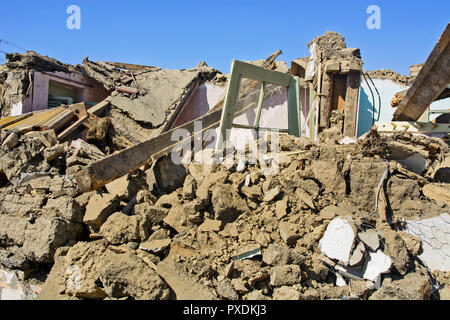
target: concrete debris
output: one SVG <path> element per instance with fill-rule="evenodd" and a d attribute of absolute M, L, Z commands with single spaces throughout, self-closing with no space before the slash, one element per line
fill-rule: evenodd
<path fill-rule="evenodd" d="M 276 52 L 268 58 L 250 63 L 267 69 L 298 76 L 302 95 L 311 87 L 317 88 L 318 127 L 302 118 L 302 137 L 281 133 L 259 137 L 254 144 L 257 148 L 279 146 L 279 162 L 274 155 L 254 155 L 247 146 L 238 152 L 227 144 L 227 157 L 218 154 L 207 140 L 198 150 L 177 154 L 184 161 L 175 164 L 170 150 L 176 142 L 169 143 L 175 128 L 193 131 L 195 118 L 202 117 L 209 129 L 218 128 L 228 77 L 202 63 L 192 69 L 172 70 L 121 63 L 84 60 L 82 65 L 74 67 L 33 53 L 7 55 L 7 63 L 0 67 L 0 110 L 5 117 L 0 122 L 0 299 L 87 299 L 212 300 L 413 299 L 448 298 L 450 200 L 447 173 L 450 152 L 447 135 L 434 136 L 404 132 L 380 133 L 374 129 L 359 138 L 355 137 L 358 84 L 363 64 L 359 49 L 347 48 L 344 38 L 336 32 L 328 32 L 309 43 L 311 56 L 294 60 L 290 69 L 282 61 L 274 61 L 282 51 Z M 33 83 L 33 69 L 35 80 L 69 76 L 89 84 L 93 100 L 62 106 L 50 98 L 48 105 L 58 107 L 36 112 L 48 102 L 30 101 L 30 90 L 42 90 Z M 388 70 L 370 73 L 408 85 L 414 77 L 402 77 Z M 243 81 L 240 105 L 254 92 L 255 82 Z M 186 146 L 197 146 L 197 140 L 186 139 Z M 276 164 L 276 169 L 268 175 L 264 168 Z"/>
<path fill-rule="evenodd" d="M 325 232 L 324 237 L 320 241 L 320 246 L 321 252 L 329 257 L 329 258 L 338 260 L 345 265 L 348 265 L 352 248 L 356 237 L 356 231 L 354 226 L 352 222 L 346 219 L 345 219 L 339 217 L 332 220 L 329 224 Z"/>
<path fill-rule="evenodd" d="M 375 251 L 379 248 L 379 244 L 380 245 L 378 232 L 374 230 L 369 230 L 367 231 L 358 233 L 358 238 L 369 248 L 373 251 Z"/>
<path fill-rule="evenodd" d="M 380 280 L 381 274 L 388 272 L 392 264 L 390 257 L 383 253 L 383 252 L 379 250 L 376 252 L 369 252 L 369 258 L 367 261 L 363 271 L 363 277 L 368 280 L 375 282 Z"/>

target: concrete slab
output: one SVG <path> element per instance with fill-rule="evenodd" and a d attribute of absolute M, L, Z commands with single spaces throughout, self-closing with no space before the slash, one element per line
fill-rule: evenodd
<path fill-rule="evenodd" d="M 423 250 L 422 254 L 418 256 L 431 270 L 450 271 L 450 216 L 448 213 L 444 213 L 440 216 L 422 220 L 412 220 L 406 222 L 406 232 L 419 238 L 422 240 L 422 246 Z"/>

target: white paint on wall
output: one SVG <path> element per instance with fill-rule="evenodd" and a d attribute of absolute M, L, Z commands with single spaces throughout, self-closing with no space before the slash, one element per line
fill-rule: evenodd
<path fill-rule="evenodd" d="M 382 122 L 391 122 L 396 109 L 391 107 L 391 101 L 395 94 L 401 91 L 409 88 L 409 86 L 402 85 L 388 79 L 372 79 L 381 97 L 381 111 L 379 121 Z M 361 84 L 360 97 L 360 102 L 358 116 L 358 123 L 357 136 L 359 137 L 368 131 L 369 131 L 373 124 L 372 119 L 373 109 L 372 95 L 364 79 Z M 430 110 L 435 110 L 450 109 L 450 98 L 441 100 L 431 103 Z M 372 86 L 375 102 L 375 122 L 379 113 L 378 106 L 378 96 Z M 440 114 L 430 114 L 430 121 L 436 118 Z"/>
<path fill-rule="evenodd" d="M 22 114 L 23 112 L 23 106 L 22 102 L 15 103 L 17 104 L 12 105 L 11 112 L 10 116 L 17 116 Z"/>

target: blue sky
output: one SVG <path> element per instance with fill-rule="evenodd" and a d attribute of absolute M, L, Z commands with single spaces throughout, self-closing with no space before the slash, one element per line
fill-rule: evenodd
<path fill-rule="evenodd" d="M 293 59 L 305 56 L 307 42 L 327 31 L 337 31 L 346 38 L 348 47 L 360 47 L 365 70 L 387 68 L 408 75 L 410 65 L 425 61 L 443 30 L 450 21 L 450 1 L 446 0 L 369 0 L 314 1 L 262 0 L 207 0 L 176 1 L 132 0 L 126 1 L 108 0 L 41 0 L 37 1 L 21 0 L 10 1 L 2 0 L 0 4 L 0 38 L 20 46 L 71 64 L 81 63 L 83 57 L 89 56 L 91 60 L 116 61 L 157 66 L 174 69 L 194 67 L 200 61 L 206 61 L 208 65 L 228 73 L 232 59 L 247 60 L 263 59 L 276 50 L 282 49 L 284 54 L 279 59 L 289 62 Z M 70 30 L 66 27 L 67 7 L 74 4 L 81 8 L 81 30 Z M 370 30 L 365 26 L 369 15 L 365 12 L 369 5 L 378 5 L 381 10 L 381 30 Z M 15 48 L 0 42 L 0 51 L 19 51 Z"/>

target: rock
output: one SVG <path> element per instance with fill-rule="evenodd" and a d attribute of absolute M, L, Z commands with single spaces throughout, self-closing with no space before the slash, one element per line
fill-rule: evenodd
<path fill-rule="evenodd" d="M 175 205 L 170 209 L 168 214 L 167 215 L 164 219 L 164 223 L 168 225 L 174 229 L 179 233 L 182 233 L 188 230 L 192 229 L 197 226 L 196 225 L 189 221 L 189 214 L 185 212 L 185 211 L 182 206 L 178 205 Z"/>
<path fill-rule="evenodd" d="M 103 223 L 106 221 L 109 216 L 118 211 L 120 203 L 119 197 L 115 195 L 109 194 L 102 194 L 98 193 L 90 198 L 89 202 L 86 207 L 86 210 L 83 222 L 87 224 L 92 227 L 94 231 L 98 231 Z"/>
<path fill-rule="evenodd" d="M 279 219 L 281 219 L 287 215 L 288 206 L 288 202 L 287 198 L 285 198 L 276 202 L 276 217 Z"/>
<path fill-rule="evenodd" d="M 375 230 L 369 230 L 367 231 L 358 233 L 358 236 L 361 241 L 369 248 L 373 251 L 375 251 L 379 248 L 379 244 L 380 245 L 378 232 Z"/>
<path fill-rule="evenodd" d="M 167 229 L 161 228 L 160 228 L 150 235 L 148 241 L 157 240 L 169 239 L 170 237 L 170 233 Z"/>
<path fill-rule="evenodd" d="M 169 299 L 169 291 L 165 282 L 138 256 L 130 252 L 119 254 L 107 249 L 106 243 L 101 241 L 87 243 L 82 241 L 67 250 L 58 252 L 55 259 L 55 264 L 46 280 L 43 290 L 38 299 L 46 300 L 59 299 L 70 296 L 88 299 L 119 298 L 126 297 L 137 300 Z"/>
<path fill-rule="evenodd" d="M 133 250 L 137 250 L 139 248 L 139 244 L 136 242 L 130 241 L 132 242 L 128 242 L 128 247 Z"/>
<path fill-rule="evenodd" d="M 324 189 L 324 193 L 328 193 L 332 192 L 338 195 L 345 195 L 346 189 L 346 185 L 345 180 L 341 173 L 336 161 L 318 160 L 316 161 L 312 161 L 310 168 L 313 172 L 314 178 L 321 183 Z"/>
<path fill-rule="evenodd" d="M 132 198 L 136 196 L 141 189 L 147 189 L 148 187 L 147 183 L 145 180 L 145 173 L 139 170 L 124 176 L 109 183 L 105 186 L 109 194 L 115 195 L 119 197 L 122 201 L 128 202 L 132 200 Z"/>
<path fill-rule="evenodd" d="M 392 260 L 393 265 L 401 275 L 405 275 L 409 271 L 412 266 L 411 258 L 407 248 L 406 244 L 400 234 L 392 230 L 390 230 L 382 233 L 385 240 L 385 252 Z"/>
<path fill-rule="evenodd" d="M 398 232 L 405 244 L 412 257 L 416 257 L 417 256 L 421 253 L 422 247 L 422 242 L 419 238 L 409 234 L 403 231 L 399 232 Z"/>
<path fill-rule="evenodd" d="M 137 193 L 136 198 L 137 205 L 138 204 L 146 203 L 153 204 L 157 201 L 156 198 L 150 191 L 146 190 L 141 190 Z"/>
<path fill-rule="evenodd" d="M 370 296 L 369 300 L 427 300 L 431 297 L 432 289 L 430 283 L 427 277 L 412 273 L 407 275 L 404 279 L 393 281 L 388 278 L 383 281 L 382 287 Z"/>
<path fill-rule="evenodd" d="M 16 272 L 10 271 L 0 268 L 0 301 L 13 300 L 33 300 L 36 298 L 36 294 L 32 292 L 29 288 L 28 289 L 18 277 Z"/>
<path fill-rule="evenodd" d="M 288 245 L 294 245 L 299 237 L 298 230 L 298 226 L 294 224 L 286 222 L 280 222 L 279 225 L 279 232 L 280 236 L 284 243 Z"/>
<path fill-rule="evenodd" d="M 331 220 L 335 217 L 336 217 L 338 210 L 339 210 L 338 207 L 334 206 L 328 206 L 326 207 L 320 211 L 319 218 L 321 221 L 326 220 Z"/>
<path fill-rule="evenodd" d="M 150 252 L 157 255 L 160 254 L 164 253 L 165 250 L 169 247 L 171 243 L 171 239 L 160 239 L 158 240 L 152 240 L 142 243 L 139 247 L 139 249 Z"/>
<path fill-rule="evenodd" d="M 212 193 L 211 201 L 212 205 L 215 215 L 215 219 L 221 221 L 225 223 L 233 222 L 237 217 L 245 211 L 246 205 L 245 200 L 242 199 L 233 188 L 233 186 L 228 184 L 217 184 L 212 187 L 211 193 Z"/>
<path fill-rule="evenodd" d="M 423 194 L 430 199 L 437 201 L 441 201 L 447 204 L 448 205 L 450 205 L 450 184 L 445 184 L 429 183 L 424 186 L 422 190 Z"/>
<path fill-rule="evenodd" d="M 4 215 L 0 215 L 0 242 L 9 246 L 17 246 L 21 249 L 15 252 L 19 259 L 26 258 L 27 261 L 38 263 L 52 263 L 54 254 L 57 248 L 66 245 L 69 241 L 78 239 L 83 230 L 82 224 L 68 222 L 60 218 L 55 218 L 44 216 L 39 217 L 35 220 L 29 220 L 18 217 Z M 5 265 L 11 260 L 11 251 L 7 258 Z M 1 260 L 0 264 L 5 264 Z"/>
<path fill-rule="evenodd" d="M 44 151 L 44 157 L 47 162 L 50 162 L 56 159 L 62 155 L 63 155 L 67 147 L 67 145 L 65 144 L 58 144 L 54 146 L 46 149 Z"/>
<path fill-rule="evenodd" d="M 2 146 L 3 147 L 7 146 L 10 148 L 14 148 L 19 142 L 19 137 L 17 133 L 13 132 L 9 134 L 7 138 L 3 141 Z"/>
<path fill-rule="evenodd" d="M 175 294 L 177 300 L 214 300 L 217 298 L 215 292 L 210 288 L 201 284 L 202 283 L 190 274 L 186 273 L 182 264 L 169 257 L 168 257 L 157 265 L 157 272 L 168 284 Z"/>
<path fill-rule="evenodd" d="M 450 288 L 449 286 L 445 286 L 445 287 L 439 290 L 440 300 L 444 300 L 446 301 L 450 300 Z"/>
<path fill-rule="evenodd" d="M 362 262 L 365 254 L 365 248 L 363 242 L 360 242 L 354 250 L 351 257 L 349 261 L 349 266 L 355 266 Z"/>
<path fill-rule="evenodd" d="M 46 148 L 49 148 L 57 144 L 57 138 L 54 130 L 52 129 L 53 130 L 37 131 L 32 131 L 25 134 L 24 136 L 30 138 L 34 138 L 38 139 L 41 143 L 45 145 Z"/>
<path fill-rule="evenodd" d="M 211 187 L 217 183 L 223 183 L 227 177 L 228 175 L 226 172 L 220 171 L 209 175 L 204 178 L 199 185 L 196 192 L 196 195 L 201 204 L 205 207 L 209 205 L 211 198 Z M 196 179 L 198 183 L 200 181 Z"/>
<path fill-rule="evenodd" d="M 319 245 L 321 252 L 330 258 L 338 260 L 342 262 L 343 264 L 348 265 L 350 259 L 350 255 L 356 236 L 356 229 L 351 220 L 346 218 L 337 217 L 330 222 L 327 228 L 323 237 L 320 241 Z"/>
<path fill-rule="evenodd" d="M 270 285 L 276 287 L 289 286 L 300 283 L 302 279 L 301 274 L 300 267 L 297 265 L 283 265 L 281 266 L 277 266 L 272 269 L 270 277 Z"/>
<path fill-rule="evenodd" d="M 99 149 L 95 146 L 84 141 L 80 139 L 72 141 L 70 146 L 69 153 L 72 153 L 66 159 L 66 163 L 67 167 L 84 166 L 89 165 L 105 157 L 105 154 Z"/>
<path fill-rule="evenodd" d="M 193 200 L 195 197 L 195 195 L 197 187 L 197 183 L 192 175 L 188 175 L 185 180 L 183 186 L 183 192 L 182 190 L 183 197 L 189 200 Z"/>
<path fill-rule="evenodd" d="M 264 202 L 269 203 L 273 201 L 281 192 L 280 187 L 278 186 L 266 192 L 264 196 Z"/>
<path fill-rule="evenodd" d="M 227 300 L 237 300 L 240 298 L 239 297 L 234 288 L 230 280 L 228 279 L 224 279 L 218 283 L 216 290 L 217 290 L 218 295 Z"/>
<path fill-rule="evenodd" d="M 352 296 L 355 296 L 365 300 L 368 296 L 368 294 L 372 291 L 369 287 L 366 281 L 363 281 L 351 279 L 349 283 L 349 288 Z"/>
<path fill-rule="evenodd" d="M 276 300 L 300 300 L 300 292 L 296 289 L 292 287 L 288 287 L 284 286 L 283 287 L 275 288 L 273 294 L 273 299 Z"/>
<path fill-rule="evenodd" d="M 300 200 L 305 203 L 308 207 L 314 210 L 315 208 L 314 201 L 313 203 L 313 198 L 306 192 L 302 189 L 298 187 L 295 193 L 296 198 Z"/>
<path fill-rule="evenodd" d="M 149 203 L 145 202 L 134 206 L 134 210 L 136 215 L 145 216 L 155 225 L 161 224 L 163 221 L 167 216 L 170 210 L 166 208 L 161 207 L 157 205 L 150 205 Z"/>
<path fill-rule="evenodd" d="M 222 227 L 222 221 L 216 220 L 207 219 L 199 226 L 198 231 L 203 232 L 217 232 L 221 231 Z"/>
<path fill-rule="evenodd" d="M 249 293 L 245 296 L 244 295 L 244 300 L 255 301 L 271 300 L 266 296 L 261 293 L 261 291 L 256 290 Z"/>
<path fill-rule="evenodd" d="M 300 265 L 304 260 L 300 253 L 299 253 L 294 250 L 288 248 L 282 247 L 276 244 L 270 244 L 263 252 L 263 259 L 262 257 L 263 262 L 269 265 L 274 266 L 278 265 L 295 264 Z"/>
<path fill-rule="evenodd" d="M 99 233 L 110 243 L 115 245 L 119 244 L 123 244 L 131 241 L 140 242 L 139 225 L 136 216 L 128 216 L 122 213 L 118 212 L 111 215 L 101 227 Z"/>
<path fill-rule="evenodd" d="M 42 209 L 46 211 L 57 217 L 63 218 L 65 220 L 78 223 L 82 223 L 83 221 L 84 210 L 72 197 L 68 196 L 62 196 L 55 199 L 48 199 L 46 204 Z"/>
<path fill-rule="evenodd" d="M 380 250 L 376 252 L 369 252 L 369 257 L 363 269 L 363 277 L 368 280 L 376 282 L 380 280 L 381 274 L 385 273 L 389 271 L 392 263 L 390 258 L 386 255 Z"/>
<path fill-rule="evenodd" d="M 376 161 L 373 159 L 368 160 L 364 160 L 352 161 L 350 167 L 349 187 L 351 191 L 350 193 L 350 197 L 355 205 L 362 210 L 372 211 L 373 209 L 375 198 L 376 188 L 386 167 L 386 163 L 380 160 Z"/>
<path fill-rule="evenodd" d="M 238 294 L 244 295 L 248 293 L 249 291 L 249 290 L 245 285 L 244 281 L 242 279 L 236 278 L 234 279 L 232 279 L 231 282 L 234 288 Z"/>

